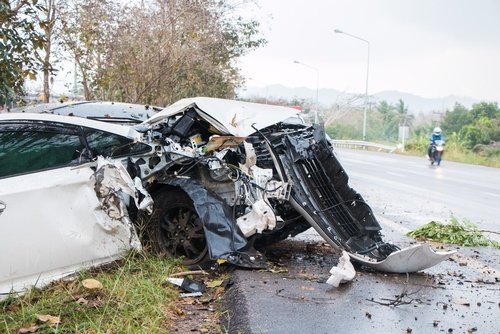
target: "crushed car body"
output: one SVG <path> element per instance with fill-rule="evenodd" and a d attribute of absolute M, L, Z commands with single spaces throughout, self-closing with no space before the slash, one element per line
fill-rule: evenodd
<path fill-rule="evenodd" d="M 349 253 L 350 258 L 381 271 L 404 273 L 425 269 L 449 257 L 452 253 L 437 253 L 424 244 L 401 250 L 397 246 L 384 241 L 379 223 L 367 203 L 348 183 L 348 176 L 337 159 L 322 126 L 304 124 L 293 108 L 201 97 L 181 100 L 159 112 L 144 122 L 133 126 L 109 124 L 75 117 L 28 114 L 0 116 L 0 229 L 2 254 L 15 254 L 3 261 L 0 276 L 0 294 L 20 291 L 25 287 L 50 281 L 82 268 L 115 259 L 128 250 L 146 245 L 163 255 L 182 256 L 187 265 L 220 258 L 244 267 L 262 267 L 264 263 L 259 250 L 274 242 L 296 235 L 312 227 L 331 245 Z M 47 146 L 53 145 L 46 157 L 37 145 Z"/>
<path fill-rule="evenodd" d="M 218 221 L 223 225 L 210 229 L 211 220 L 204 220 L 203 225 L 207 235 L 215 231 L 228 231 L 232 248 L 218 248 L 219 243 L 207 238 L 210 257 L 215 258 L 237 254 L 241 256 L 250 244 L 262 246 L 302 232 L 312 226 L 332 246 L 348 251 L 356 261 L 390 272 L 411 272 L 424 269 L 449 257 L 452 253 L 436 253 L 423 244 L 412 247 L 410 252 L 383 241 L 380 226 L 371 209 L 361 195 L 348 186 L 348 176 L 337 159 L 323 128 L 319 125 L 306 126 L 299 120 L 296 109 L 235 101 L 206 98 L 182 99 L 146 121 L 151 127 L 149 131 L 164 133 L 166 138 L 173 139 L 166 158 L 171 160 L 173 156 L 184 156 L 188 165 L 178 170 L 176 166 L 164 175 L 160 182 L 174 183 L 184 190 L 190 184 L 197 184 L 220 198 L 220 204 L 233 214 Z M 419 261 L 407 261 L 419 257 Z"/>

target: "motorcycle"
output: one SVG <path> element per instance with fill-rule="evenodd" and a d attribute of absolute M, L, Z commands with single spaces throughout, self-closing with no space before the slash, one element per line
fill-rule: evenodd
<path fill-rule="evenodd" d="M 431 165 L 435 164 L 439 166 L 441 162 L 443 153 L 444 153 L 444 141 L 442 140 L 435 140 L 431 145 L 431 150 L 430 161 Z"/>

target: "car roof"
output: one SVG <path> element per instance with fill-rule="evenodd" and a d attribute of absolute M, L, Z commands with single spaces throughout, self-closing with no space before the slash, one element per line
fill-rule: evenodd
<path fill-rule="evenodd" d="M 10 112 L 21 113 L 47 113 L 59 115 L 74 116 L 97 120 L 112 123 L 129 124 L 140 123 L 146 120 L 163 108 L 146 105 L 116 102 L 102 101 L 77 101 L 79 102 L 59 103 L 51 103 L 15 108 Z"/>
<path fill-rule="evenodd" d="M 141 134 L 132 127 L 131 126 L 114 124 L 79 117 L 48 114 L 32 113 L 0 113 L 0 123 L 4 121 L 38 121 L 53 122 L 70 125 L 76 125 L 95 129 L 108 132 L 127 137 L 140 140 Z"/>

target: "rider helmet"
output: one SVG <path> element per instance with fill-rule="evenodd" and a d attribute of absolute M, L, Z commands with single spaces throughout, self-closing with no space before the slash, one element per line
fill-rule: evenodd
<path fill-rule="evenodd" d="M 442 134 L 441 133 L 441 128 L 439 127 L 435 127 L 433 131 L 433 134 L 438 135 Z"/>

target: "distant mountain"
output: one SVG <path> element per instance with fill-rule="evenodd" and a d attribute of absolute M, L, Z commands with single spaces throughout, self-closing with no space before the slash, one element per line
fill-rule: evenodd
<path fill-rule="evenodd" d="M 383 91 L 371 95 L 371 101 L 379 102 L 385 100 L 390 103 L 397 103 L 401 98 L 409 108 L 409 112 L 414 114 L 423 113 L 430 113 L 434 111 L 443 111 L 447 109 L 452 109 L 457 102 L 469 108 L 475 103 L 481 102 L 472 98 L 452 95 L 440 98 L 426 98 L 409 93 L 396 91 Z M 292 88 L 277 84 L 261 87 L 249 86 L 239 90 L 237 93 L 239 98 L 251 98 L 256 97 L 274 99 L 282 98 L 288 100 L 295 99 L 309 99 L 314 101 L 316 97 L 316 90 L 304 87 L 298 87 Z M 326 106 L 338 103 L 342 104 L 347 100 L 353 98 L 356 94 L 341 91 L 334 89 L 319 89 L 318 94 L 318 100 L 321 105 Z M 357 103 L 361 104 L 364 102 L 362 94 Z"/>
<path fill-rule="evenodd" d="M 385 100 L 388 102 L 393 104 L 398 102 L 401 98 L 409 108 L 409 111 L 415 114 L 420 112 L 425 113 L 436 111 L 442 111 L 452 109 L 457 102 L 468 108 L 470 108 L 475 103 L 481 102 L 480 101 L 472 98 L 453 95 L 439 98 L 425 98 L 414 94 L 396 91 L 382 91 L 374 95 L 379 102 Z"/>

